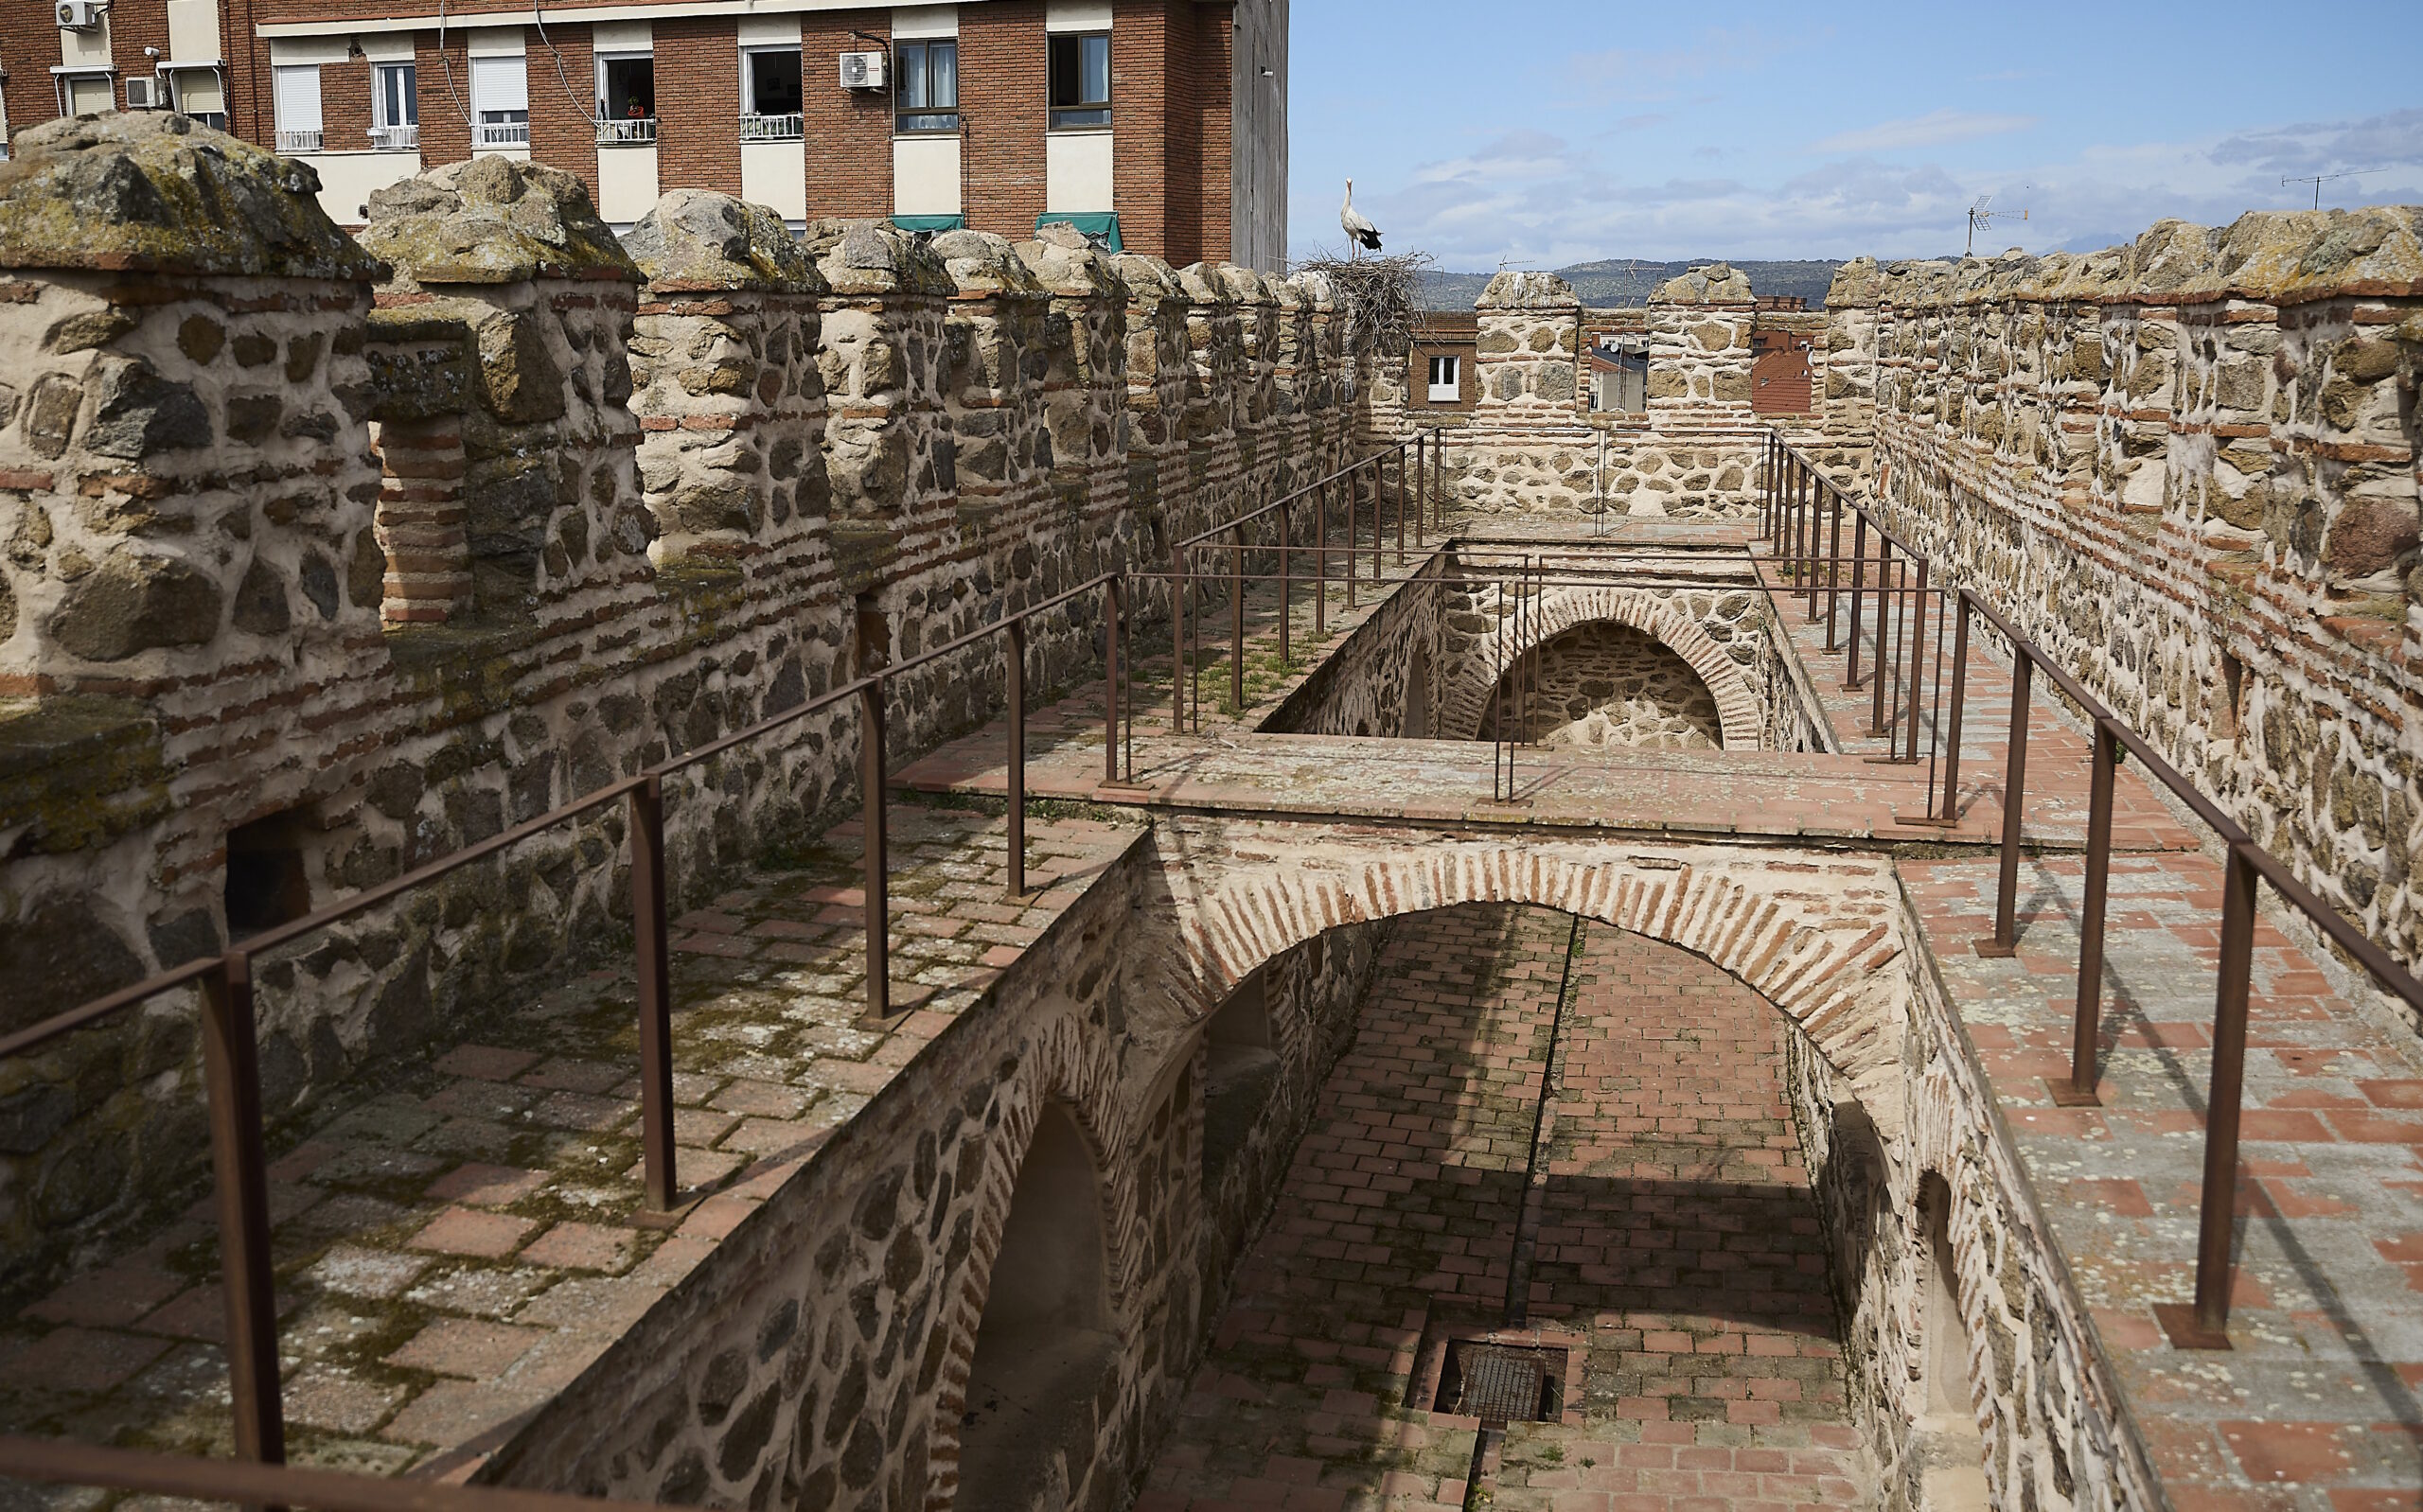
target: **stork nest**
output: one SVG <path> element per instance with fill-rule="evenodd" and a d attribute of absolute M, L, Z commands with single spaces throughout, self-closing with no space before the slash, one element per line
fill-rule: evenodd
<path fill-rule="evenodd" d="M 1395 256 L 1371 255 L 1341 258 L 1324 250 L 1296 264 L 1296 272 L 1316 272 L 1330 281 L 1350 319 L 1349 338 L 1358 351 L 1368 342 L 1371 351 L 1394 357 L 1408 352 L 1420 313 L 1419 290 L 1423 274 L 1437 265 L 1429 255 L 1418 252 Z"/>

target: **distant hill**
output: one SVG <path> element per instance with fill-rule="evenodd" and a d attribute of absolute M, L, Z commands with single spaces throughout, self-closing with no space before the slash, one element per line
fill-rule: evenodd
<path fill-rule="evenodd" d="M 1584 304 L 1598 308 L 1642 305 L 1659 283 L 1717 258 L 1659 261 L 1611 258 L 1571 265 L 1553 271 L 1575 288 Z M 1749 276 L 1755 292 L 1761 295 L 1800 295 L 1813 310 L 1822 307 L 1837 260 L 1769 260 L 1727 259 Z M 1435 272 L 1424 276 L 1420 295 L 1424 308 L 1443 310 L 1473 309 L 1493 274 Z"/>

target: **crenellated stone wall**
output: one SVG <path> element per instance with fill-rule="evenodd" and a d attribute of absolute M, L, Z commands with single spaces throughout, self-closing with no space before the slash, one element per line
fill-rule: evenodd
<path fill-rule="evenodd" d="M 1822 318 L 1760 310 L 1746 276 L 1720 262 L 1668 281 L 1638 309 L 1585 309 L 1571 288 L 1552 273 L 1510 271 L 1495 276 L 1477 303 L 1478 400 L 1469 416 L 1449 431 L 1448 468 L 1455 498 L 1481 512 L 1572 517 L 1617 514 L 1709 519 L 1751 519 L 1759 508 L 1758 459 L 1764 429 L 1770 422 L 1814 439 L 1835 426 L 1831 400 L 1810 415 L 1758 415 L 1752 410 L 1753 335 L 1760 329 L 1823 327 Z M 1620 332 L 1642 336 L 1650 343 L 1647 408 L 1639 412 L 1594 412 L 1589 409 L 1588 349 L 1600 335 Z M 1821 339 L 1812 356 L 1813 390 L 1830 393 L 1830 354 Z"/>
<path fill-rule="evenodd" d="M 1872 351 L 1874 455 L 1865 478 L 1908 538 L 1991 599 L 2320 892 L 2408 962 L 2423 955 L 2423 900 L 2413 863 L 2423 844 L 2423 741 L 2413 721 L 2418 649 L 2418 375 L 2423 373 L 2423 212 L 2410 209 L 2250 215 L 2220 230 L 2164 221 L 2131 245 L 2090 255 L 1844 268 L 1829 299 L 1843 352 Z M 1869 401 L 1847 378 L 1845 416 Z"/>
<path fill-rule="evenodd" d="M 358 244 L 319 215 L 310 170 L 168 114 L 57 122 L 19 135 L 0 208 L 0 1028 L 12 1029 L 226 944 L 229 851 L 270 843 L 314 907 L 398 875 L 565 801 L 1114 569 L 1163 569 L 1174 538 L 1339 463 L 1352 441 L 1344 326 L 1321 283 L 1099 255 L 1074 236 L 911 237 L 878 222 L 822 223 L 794 239 L 762 210 L 707 193 L 672 196 L 621 246 L 568 175 L 496 157 L 452 166 L 380 192 Z M 612 942 L 627 926 L 624 818 L 608 806 L 259 965 L 265 1097 L 274 1117 L 378 1059 L 415 1055 L 539 969 Z M 0 1072 L 0 1247 L 37 1271 L 181 1180 L 202 1151 L 188 1004 L 169 999 Z M 856 801 L 857 713 L 840 706 L 667 782 L 668 852 L 677 904 L 766 846 L 793 842 Z M 893 683 L 889 726 L 895 760 L 989 716 L 1000 697 L 1000 644 L 988 642 Z M 1038 692 L 1068 685 L 1100 659 L 1100 602 L 1088 595 L 1034 624 L 1028 674 Z M 1159 612 L 1151 587 L 1130 596 L 1146 624 Z"/>

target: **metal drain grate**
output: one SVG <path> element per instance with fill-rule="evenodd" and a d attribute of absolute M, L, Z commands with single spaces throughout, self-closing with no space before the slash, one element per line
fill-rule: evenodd
<path fill-rule="evenodd" d="M 1470 1342 L 1452 1343 L 1441 1375 L 1438 1408 L 1490 1422 L 1548 1420 L 1557 1415 L 1562 1382 L 1563 1352 Z"/>

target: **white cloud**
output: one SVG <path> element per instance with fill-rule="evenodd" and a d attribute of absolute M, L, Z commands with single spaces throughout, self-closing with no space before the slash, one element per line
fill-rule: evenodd
<path fill-rule="evenodd" d="M 2167 216 L 2218 225 L 2249 209 L 2288 209 L 2310 203 L 2310 186 L 2279 185 L 2282 173 L 2318 160 L 2329 167 L 2372 165 L 2353 156 L 2361 146 L 2396 153 L 2409 164 L 2385 174 L 2325 185 L 2325 204 L 2417 202 L 2423 189 L 2423 111 L 2405 110 L 2360 119 L 2266 127 L 2199 141 L 2113 143 L 1987 174 L 1939 153 L 1861 152 L 1813 165 L 1800 172 L 1766 179 L 1739 154 L 1723 166 L 1749 177 L 1708 176 L 1686 148 L 1652 160 L 1623 142 L 1576 141 L 1535 130 L 1505 132 L 1482 140 L 1468 152 L 1394 177 L 1375 174 L 1357 183 L 1357 204 L 1385 229 L 1390 249 L 1423 249 L 1450 270 L 1488 270 L 1503 259 L 1543 268 L 1607 256 L 1914 256 L 1956 254 L 1964 242 L 1966 207 L 1982 192 L 1996 192 L 1996 204 L 2031 210 L 2030 220 L 1994 227 L 1992 248 L 2020 243 L 2032 250 L 2107 245 Z M 1319 244 L 1335 223 L 1335 189 L 1307 187 L 1295 207 L 1299 251 Z"/>
<path fill-rule="evenodd" d="M 1814 153 L 1859 153 L 1881 152 L 1937 146 L 2023 131 L 2037 124 L 2038 116 L 1953 111 L 1948 109 L 1835 134 L 1810 145 L 1808 150 Z"/>

